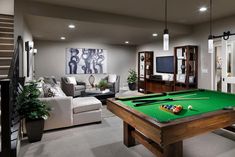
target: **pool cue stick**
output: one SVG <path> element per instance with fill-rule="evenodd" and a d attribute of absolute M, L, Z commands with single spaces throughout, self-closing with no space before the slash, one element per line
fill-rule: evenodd
<path fill-rule="evenodd" d="M 142 99 L 139 99 L 131 101 L 134 102 L 147 102 L 148 101 L 149 102 L 157 100 L 155 99 L 144 100 Z M 181 96 L 174 98 L 173 99 L 179 98 L 183 98 L 189 96 L 198 95 L 196 94 L 191 94 L 187 95 Z M 168 99 L 170 98 L 165 98 Z"/>
<path fill-rule="evenodd" d="M 173 101 L 188 100 L 206 100 L 210 98 L 208 97 L 203 97 L 199 98 L 170 98 L 158 100 L 152 100 L 138 101 L 138 103 L 136 104 L 133 105 L 135 106 L 140 106 L 149 104 L 157 102 L 168 101 Z M 136 100 L 135 102 L 137 102 Z"/>

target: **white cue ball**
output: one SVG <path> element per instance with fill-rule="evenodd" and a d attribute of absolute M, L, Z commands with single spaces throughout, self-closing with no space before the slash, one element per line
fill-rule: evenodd
<path fill-rule="evenodd" d="M 189 111 L 190 110 L 193 108 L 190 104 L 188 107 Z"/>

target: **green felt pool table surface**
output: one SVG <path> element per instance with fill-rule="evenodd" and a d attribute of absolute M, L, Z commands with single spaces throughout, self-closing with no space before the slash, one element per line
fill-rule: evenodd
<path fill-rule="evenodd" d="M 125 98 L 117 100 L 124 105 L 129 107 L 139 112 L 149 116 L 157 121 L 162 123 L 172 121 L 178 119 L 202 114 L 224 109 L 224 108 L 229 106 L 234 107 L 235 107 L 235 95 L 231 94 L 213 91 L 207 90 L 188 90 L 190 91 L 176 92 L 172 92 L 168 93 L 165 95 L 153 94 L 149 96 L 152 96 L 148 98 L 144 98 L 147 96 L 144 96 L 132 97 L 132 99 L 151 100 L 159 100 L 167 98 L 187 98 L 187 100 L 168 101 L 151 103 L 145 105 L 139 106 L 135 106 L 136 103 L 133 103 L 131 99 Z M 167 105 L 165 104 L 174 105 L 182 105 L 183 109 L 180 113 L 176 114 L 171 113 L 160 109 L 161 104 L 162 105 Z M 193 108 L 191 110 L 187 108 L 190 104 Z M 198 99 L 193 99 L 195 98 L 200 98 Z M 192 98 L 192 100 L 189 99 Z"/>

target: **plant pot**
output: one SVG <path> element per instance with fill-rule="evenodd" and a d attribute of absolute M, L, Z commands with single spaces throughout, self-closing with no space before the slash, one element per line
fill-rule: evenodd
<path fill-rule="evenodd" d="M 100 91 L 103 91 L 107 88 L 104 87 L 100 87 Z"/>
<path fill-rule="evenodd" d="M 26 119 L 26 129 L 29 142 L 36 142 L 41 140 L 43 134 L 44 126 L 44 119 L 40 118 L 42 119 L 36 119 L 34 120 L 30 119 Z"/>
<path fill-rule="evenodd" d="M 133 91 L 136 90 L 136 83 L 128 83 L 129 89 Z"/>

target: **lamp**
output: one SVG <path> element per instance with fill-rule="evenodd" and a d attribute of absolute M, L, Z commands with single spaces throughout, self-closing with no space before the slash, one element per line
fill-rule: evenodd
<path fill-rule="evenodd" d="M 210 34 L 208 38 L 208 53 L 213 53 L 214 45 L 213 47 L 213 42 L 212 27 L 212 0 L 210 0 Z"/>
<path fill-rule="evenodd" d="M 165 0 L 165 27 L 163 37 L 163 49 L 164 51 L 168 51 L 169 49 L 169 32 L 167 26 L 167 0 Z"/>

